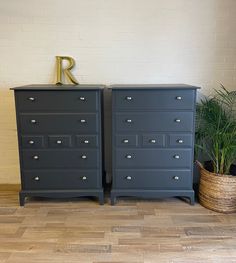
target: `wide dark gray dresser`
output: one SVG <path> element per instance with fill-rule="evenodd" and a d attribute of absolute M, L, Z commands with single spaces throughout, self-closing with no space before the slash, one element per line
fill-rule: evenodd
<path fill-rule="evenodd" d="M 32 196 L 60 198 L 88 196 L 94 196 L 99 198 L 100 205 L 104 202 L 103 186 L 102 143 L 102 90 L 103 86 L 95 85 L 65 85 L 61 86 L 51 85 L 31 85 L 14 88 L 16 109 L 20 161 L 21 181 L 22 189 L 19 194 L 20 198 L 20 205 L 24 205 L 25 197 Z"/>
<path fill-rule="evenodd" d="M 180 196 L 189 198 L 191 204 L 194 204 L 193 175 L 194 133 L 195 121 L 195 112 L 196 90 L 198 87 L 181 84 L 179 85 L 115 85 L 111 86 L 112 92 L 112 178 L 111 203 L 115 204 L 117 196 L 133 196 L 145 198 L 158 198 Z"/>

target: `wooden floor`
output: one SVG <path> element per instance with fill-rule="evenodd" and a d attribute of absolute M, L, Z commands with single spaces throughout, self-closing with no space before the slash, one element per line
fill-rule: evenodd
<path fill-rule="evenodd" d="M 125 199 L 118 200 L 117 205 L 112 207 L 108 204 L 101 206 L 94 200 L 84 199 L 62 200 L 38 199 L 27 202 L 24 208 L 18 206 L 18 193 L 14 191 L 5 192 L 0 190 L 0 262 L 15 263 L 48 263 L 73 262 L 90 263 L 150 263 L 173 262 L 184 263 L 205 262 L 236 262 L 236 214 L 226 215 L 216 213 L 203 208 L 198 204 L 191 206 L 183 200 L 173 198 L 162 200 L 148 201 Z"/>

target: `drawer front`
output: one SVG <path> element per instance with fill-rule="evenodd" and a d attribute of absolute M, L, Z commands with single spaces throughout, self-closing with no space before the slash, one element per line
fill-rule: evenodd
<path fill-rule="evenodd" d="M 130 113 L 116 113 L 115 120 L 116 130 L 119 132 L 133 131 L 131 132 L 142 131 L 146 132 L 155 131 L 182 131 L 193 132 L 193 112 L 151 112 L 147 113 L 143 112 L 135 113 L 128 112 Z"/>
<path fill-rule="evenodd" d="M 41 190 L 64 189 L 78 189 L 99 188 L 99 172 L 96 170 L 89 171 L 85 170 L 69 170 L 65 171 L 57 170 L 42 170 L 44 171 L 36 170 L 28 170 L 23 172 L 24 190 L 38 190 L 43 189 Z"/>
<path fill-rule="evenodd" d="M 83 112 L 92 112 L 98 110 L 98 96 L 99 96 L 97 91 L 37 91 L 16 91 L 16 100 L 17 110 L 20 112 L 28 112 L 26 111 L 35 112 L 39 111 L 44 112 L 50 111 L 51 112 L 61 111 L 66 112 L 64 111 Z"/>
<path fill-rule="evenodd" d="M 22 133 L 52 133 L 56 134 L 61 133 L 66 133 L 77 132 L 75 133 L 84 132 L 93 132 L 93 133 L 98 131 L 98 115 L 94 113 L 95 114 L 45 114 L 34 114 L 26 113 L 24 114 L 20 114 L 19 119 L 20 117 L 20 125 Z"/>
<path fill-rule="evenodd" d="M 48 146 L 51 148 L 66 148 L 71 147 L 71 136 L 67 135 L 49 135 L 48 138 Z"/>
<path fill-rule="evenodd" d="M 165 147 L 165 135 L 163 134 L 145 134 L 143 135 L 142 136 L 142 146 L 145 147 Z"/>
<path fill-rule="evenodd" d="M 48 168 L 71 168 L 69 169 L 78 168 L 98 168 L 99 152 L 96 150 L 68 150 L 64 149 L 63 151 L 59 150 L 23 150 L 22 155 L 23 165 L 24 169 L 36 169 L 41 168 L 39 169 Z"/>
<path fill-rule="evenodd" d="M 151 170 L 117 170 L 115 173 L 115 184 L 116 188 L 125 189 L 164 189 L 162 190 L 169 189 L 191 189 L 192 185 L 192 176 L 190 170 Z"/>
<path fill-rule="evenodd" d="M 192 164 L 192 154 L 191 149 L 116 149 L 116 167 L 119 168 L 158 168 L 171 168 L 169 167 L 178 168 L 191 168 Z"/>
<path fill-rule="evenodd" d="M 140 110 L 161 109 L 188 110 L 194 109 L 195 99 L 195 90 L 184 90 L 178 89 L 180 90 L 167 90 L 169 91 L 162 90 L 158 90 L 150 91 L 152 90 L 144 91 L 145 90 L 137 91 L 128 90 L 124 91 L 113 91 L 113 95 L 114 107 L 117 110 Z"/>
<path fill-rule="evenodd" d="M 42 148 L 44 145 L 44 137 L 42 136 L 21 136 L 21 146 L 24 148 L 34 149 L 37 148 Z"/>
<path fill-rule="evenodd" d="M 192 147 L 193 145 L 193 136 L 190 134 L 170 134 L 169 137 L 169 146 L 172 147 Z"/>
<path fill-rule="evenodd" d="M 116 135 L 116 146 L 119 147 L 137 147 L 138 145 L 138 135 Z"/>
<path fill-rule="evenodd" d="M 76 138 L 76 145 L 81 148 L 94 148 L 98 147 L 98 136 L 94 135 L 77 135 Z"/>

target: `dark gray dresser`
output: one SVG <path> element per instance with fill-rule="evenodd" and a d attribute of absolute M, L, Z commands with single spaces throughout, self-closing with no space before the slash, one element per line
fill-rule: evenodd
<path fill-rule="evenodd" d="M 115 85 L 111 86 L 112 92 L 112 178 L 111 203 L 114 204 L 117 196 L 132 196 L 152 198 L 181 196 L 190 198 L 191 204 L 194 204 L 194 192 L 192 188 L 194 140 L 195 112 L 196 90 L 198 87 L 181 84 L 179 85 Z"/>
<path fill-rule="evenodd" d="M 102 158 L 102 90 L 103 86 L 95 85 L 65 85 L 61 86 L 51 85 L 30 85 L 21 87 L 13 88 L 15 95 L 20 161 L 21 179 L 22 189 L 20 192 L 20 205 L 24 205 L 25 197 L 30 196 L 51 197 L 56 198 L 90 196 L 97 196 L 101 205 L 104 201 L 102 178 L 103 171 Z"/>

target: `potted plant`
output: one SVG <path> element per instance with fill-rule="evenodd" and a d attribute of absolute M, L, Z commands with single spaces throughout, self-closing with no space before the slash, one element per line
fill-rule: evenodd
<path fill-rule="evenodd" d="M 216 92 L 215 96 L 202 99 L 197 105 L 196 138 L 196 149 L 208 156 L 209 160 L 204 165 L 197 161 L 200 171 L 199 196 L 199 200 L 202 205 L 214 211 L 228 213 L 236 211 L 236 178 L 235 173 L 236 147 L 236 92 L 230 92 L 221 84 L 221 89 L 214 91 Z"/>

